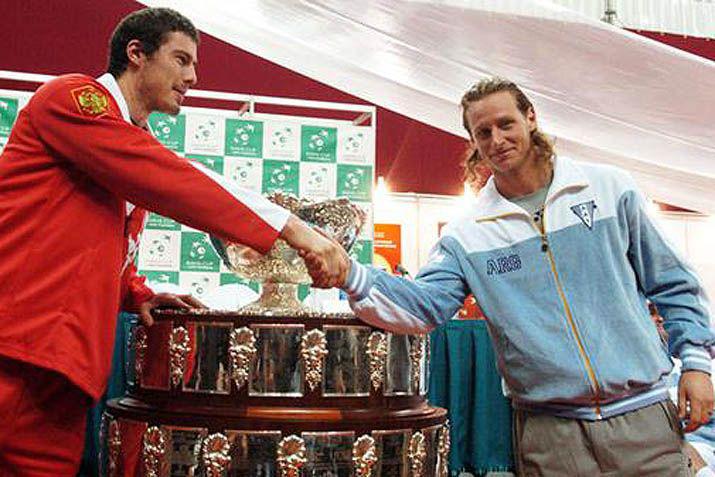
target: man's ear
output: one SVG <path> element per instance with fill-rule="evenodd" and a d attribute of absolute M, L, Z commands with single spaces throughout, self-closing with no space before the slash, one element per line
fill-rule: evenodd
<path fill-rule="evenodd" d="M 537 125 L 536 114 L 533 108 L 530 107 L 528 111 L 527 112 L 526 117 L 527 123 L 529 127 L 529 131 L 532 132 L 536 131 L 538 127 Z"/>
<path fill-rule="evenodd" d="M 146 55 L 143 49 L 143 46 L 141 41 L 137 39 L 133 39 L 127 43 L 126 50 L 129 65 L 133 65 L 137 67 L 141 66 L 146 59 Z"/>

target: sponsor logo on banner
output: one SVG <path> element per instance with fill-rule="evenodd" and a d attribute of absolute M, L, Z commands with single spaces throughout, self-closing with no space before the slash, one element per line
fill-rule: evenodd
<path fill-rule="evenodd" d="M 186 158 L 193 160 L 202 164 L 208 168 L 219 174 L 223 175 L 224 167 L 224 160 L 222 156 L 215 156 L 192 154 L 186 154 Z"/>
<path fill-rule="evenodd" d="M 197 298 L 201 299 L 210 291 L 219 286 L 219 274 L 194 272 L 182 272 L 179 277 L 179 283 L 180 287 L 190 293 Z"/>
<path fill-rule="evenodd" d="M 16 121 L 18 109 L 18 99 L 14 98 L 0 97 L 0 136 L 9 136 L 15 121 Z M 7 140 L 6 138 L 1 138 L 3 147 Z"/>
<path fill-rule="evenodd" d="M 169 283 L 178 285 L 179 281 L 179 273 L 176 271 L 154 271 L 140 270 L 138 273 L 141 275 L 146 277 L 148 282 L 155 283 Z"/>
<path fill-rule="evenodd" d="M 318 163 L 300 163 L 300 196 L 312 199 L 327 199 L 335 196 L 336 188 L 336 173 L 334 164 Z"/>
<path fill-rule="evenodd" d="M 298 195 L 299 193 L 299 163 L 289 161 L 263 160 L 263 170 L 262 193 L 269 193 L 275 191 L 281 191 Z"/>
<path fill-rule="evenodd" d="M 370 164 L 372 156 L 372 132 L 366 128 L 346 128 L 339 130 L 339 143 L 338 162 L 350 163 L 366 165 Z"/>
<path fill-rule="evenodd" d="M 182 114 L 175 116 L 162 113 L 152 113 L 149 117 L 149 127 L 156 139 L 168 148 L 176 152 L 184 152 L 186 124 L 186 117 Z"/>
<path fill-rule="evenodd" d="M 146 229 L 142 236 L 140 247 L 138 268 L 144 270 L 178 270 L 179 266 L 179 250 L 180 232 L 165 230 L 150 230 Z"/>
<path fill-rule="evenodd" d="M 232 119 L 227 119 L 225 125 L 226 130 L 225 137 L 225 155 L 248 157 L 262 157 L 263 139 L 263 122 L 255 121 Z"/>
<path fill-rule="evenodd" d="M 299 160 L 299 128 L 298 124 L 288 123 L 265 122 L 264 157 L 274 159 Z"/>
<path fill-rule="evenodd" d="M 337 128 L 314 126 L 302 126 L 301 131 L 301 160 L 315 162 L 336 162 Z"/>
<path fill-rule="evenodd" d="M 371 200 L 372 184 L 372 168 L 365 166 L 357 166 L 338 164 L 337 169 L 337 195 L 346 197 L 352 200 L 369 202 Z"/>
<path fill-rule="evenodd" d="M 181 225 L 177 222 L 172 219 L 159 215 L 155 213 L 149 213 L 149 215 L 146 226 L 147 230 L 151 229 L 166 230 L 181 230 Z"/>
<path fill-rule="evenodd" d="M 200 232 L 181 232 L 181 254 L 180 271 L 196 271 L 219 272 L 219 258 L 209 241 L 207 234 Z"/>
<path fill-rule="evenodd" d="M 263 173 L 262 165 L 263 161 L 258 158 L 244 158 L 226 157 L 224 167 L 224 175 L 230 180 L 236 183 L 240 186 L 261 193 L 262 171 Z"/>
<path fill-rule="evenodd" d="M 224 127 L 225 123 L 224 118 L 215 116 L 191 115 L 187 116 L 186 149 L 187 153 L 219 156 L 223 155 L 224 137 Z"/>

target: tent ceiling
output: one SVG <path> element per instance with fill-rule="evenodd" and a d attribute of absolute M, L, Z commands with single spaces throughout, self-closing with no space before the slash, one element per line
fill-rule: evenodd
<path fill-rule="evenodd" d="M 465 89 L 480 78 L 494 74 L 507 77 L 522 85 L 534 102 L 542 129 L 556 137 L 558 152 L 590 161 L 616 164 L 629 169 L 652 198 L 688 208 L 715 214 L 715 129 L 711 123 L 715 106 L 715 63 L 711 62 L 540 1 L 465 0 L 429 1 L 368 0 L 353 2 L 334 0 L 305 0 L 290 2 L 267 0 L 228 2 L 213 0 L 142 1 L 151 6 L 171 6 L 194 20 L 200 29 L 242 49 L 341 90 L 453 134 L 462 135 L 458 102 Z"/>

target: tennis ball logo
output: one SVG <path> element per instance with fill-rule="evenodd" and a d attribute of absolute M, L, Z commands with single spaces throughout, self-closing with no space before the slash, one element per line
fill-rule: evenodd
<path fill-rule="evenodd" d="M 249 145 L 252 135 L 255 133 L 256 127 L 254 124 L 249 123 L 247 124 L 243 124 L 239 126 L 234 129 L 234 135 L 232 139 L 233 145 L 239 147 L 244 147 Z"/>
<path fill-rule="evenodd" d="M 276 187 L 280 187 L 285 185 L 290 174 L 291 168 L 288 164 L 285 164 L 280 167 L 273 170 L 271 173 L 269 181 L 271 185 Z"/>
<path fill-rule="evenodd" d="M 357 133 L 357 134 L 349 136 L 346 139 L 343 148 L 344 152 L 351 154 L 356 154 L 362 151 L 364 140 L 364 133 Z"/>
<path fill-rule="evenodd" d="M 272 147 L 279 149 L 284 149 L 288 148 L 293 137 L 293 129 L 290 127 L 281 127 L 273 132 L 271 139 L 271 143 Z"/>
<path fill-rule="evenodd" d="M 252 161 L 248 161 L 241 164 L 237 164 L 232 170 L 230 174 L 231 179 L 236 182 L 244 184 L 248 182 L 250 178 L 250 172 L 254 167 L 255 163 Z"/>
<path fill-rule="evenodd" d="M 192 241 L 189 253 L 189 258 L 193 260 L 201 260 L 205 259 L 208 250 L 208 246 L 204 238 L 203 240 L 198 240 Z"/>
<path fill-rule="evenodd" d="M 313 189 L 324 189 L 327 183 L 327 175 L 328 171 L 326 167 L 322 167 L 322 168 L 311 170 L 309 174 L 308 181 L 308 186 Z"/>
<path fill-rule="evenodd" d="M 173 116 L 167 116 L 166 118 L 162 118 L 157 122 L 153 132 L 159 140 L 168 140 L 172 135 L 175 126 L 177 125 L 178 121 L 177 117 Z"/>
<path fill-rule="evenodd" d="M 344 189 L 347 191 L 356 191 L 360 190 L 364 182 L 365 178 L 365 171 L 361 169 L 356 169 L 358 170 L 351 171 L 346 174 L 344 182 Z"/>
<path fill-rule="evenodd" d="M 326 144 L 327 140 L 329 134 L 327 130 L 321 129 L 319 132 L 310 136 L 308 145 L 308 149 L 313 152 L 322 152 L 326 148 Z"/>
<path fill-rule="evenodd" d="M 190 286 L 193 294 L 200 297 L 204 295 L 208 290 L 210 283 L 209 279 L 207 277 L 203 277 L 191 281 Z"/>
<path fill-rule="evenodd" d="M 217 130 L 217 123 L 213 120 L 207 120 L 207 121 L 198 125 L 193 135 L 195 140 L 206 143 L 211 141 L 215 135 Z"/>
<path fill-rule="evenodd" d="M 164 234 L 158 237 L 154 238 L 150 243 L 149 247 L 148 252 L 149 257 L 154 260 L 162 260 L 168 257 L 171 239 L 170 235 Z"/>

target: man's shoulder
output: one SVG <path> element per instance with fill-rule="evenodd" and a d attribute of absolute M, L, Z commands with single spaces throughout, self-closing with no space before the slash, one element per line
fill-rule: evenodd
<path fill-rule="evenodd" d="M 75 109 L 84 116 L 97 117 L 112 113 L 116 108 L 115 102 L 110 92 L 99 82 L 91 76 L 76 73 L 62 75 L 55 78 L 42 85 L 32 97 L 31 102 L 34 109 L 42 109 L 54 105 Z"/>
<path fill-rule="evenodd" d="M 600 184 L 605 185 L 609 188 L 614 188 L 620 190 L 632 188 L 634 184 L 633 179 L 629 172 L 622 168 L 614 165 L 601 163 L 587 162 L 566 157 L 560 159 L 579 171 L 592 185 Z"/>

